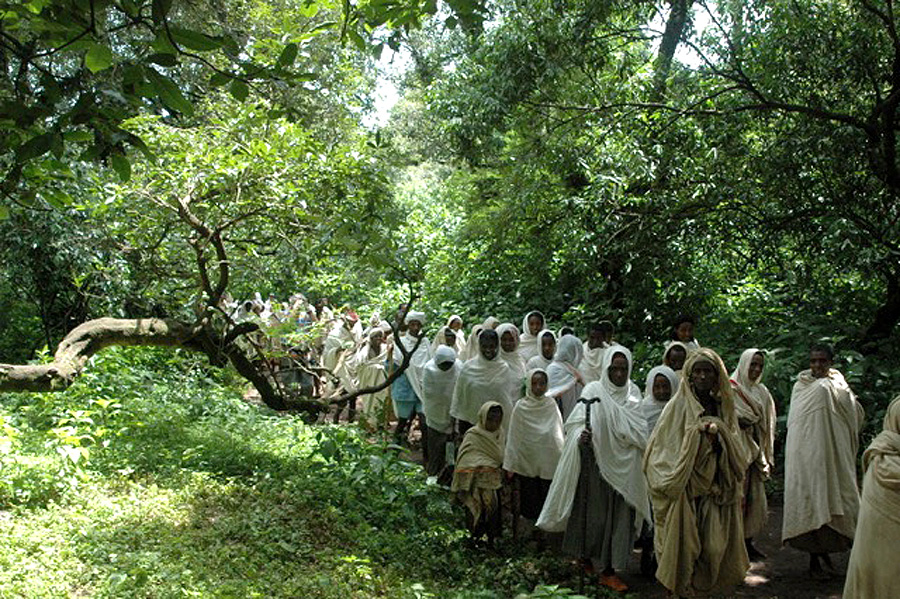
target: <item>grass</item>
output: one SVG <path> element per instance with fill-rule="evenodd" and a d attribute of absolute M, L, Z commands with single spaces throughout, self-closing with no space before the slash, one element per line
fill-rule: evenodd
<path fill-rule="evenodd" d="M 454 598 L 464 599 L 524 596 L 569 597 L 574 595 L 546 583 L 575 584 L 564 560 L 508 543 L 498 554 L 486 554 L 468 547 L 459 508 L 451 504 L 445 491 L 427 485 L 420 466 L 404 461 L 384 442 L 366 438 L 353 426 L 306 426 L 300 420 L 246 404 L 229 374 L 209 369 L 189 355 L 145 348 L 110 350 L 97 357 L 84 377 L 65 394 L 0 395 L 0 597 L 112 597 L 157 598 L 181 597 Z"/>

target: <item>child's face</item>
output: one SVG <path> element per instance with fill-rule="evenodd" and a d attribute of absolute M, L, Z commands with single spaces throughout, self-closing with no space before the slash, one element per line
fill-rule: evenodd
<path fill-rule="evenodd" d="M 488 411 L 488 413 L 485 425 L 485 429 L 490 432 L 494 432 L 499 429 L 502 421 L 502 408 L 495 406 Z"/>

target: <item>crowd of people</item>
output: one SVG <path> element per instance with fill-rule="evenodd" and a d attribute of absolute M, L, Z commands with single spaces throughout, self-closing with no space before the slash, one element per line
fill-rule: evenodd
<path fill-rule="evenodd" d="M 351 390 L 393 382 L 377 392 L 361 395 L 360 419 L 367 427 L 383 427 L 393 422 L 396 441 L 403 444 L 414 421 L 419 421 L 426 472 L 433 480 L 446 484 L 465 509 L 471 537 L 493 543 L 509 520 L 505 489 L 516 488 L 512 525 L 529 524 L 538 539 L 557 532 L 562 549 L 603 585 L 620 592 L 629 588 L 621 577 L 636 546 L 642 547 L 641 566 L 675 596 L 726 592 L 743 581 L 751 562 L 766 558 L 752 543 L 769 518 L 765 484 L 775 468 L 776 404 L 763 381 L 767 352 L 748 347 L 730 374 L 719 354 L 695 340 L 693 318 L 680 318 L 641 390 L 632 380 L 633 364 L 631 351 L 615 341 L 614 325 L 605 320 L 590 327 L 583 342 L 568 327 L 554 333 L 538 310 L 526 314 L 520 327 L 489 318 L 465 335 L 462 317 L 453 314 L 429 340 L 424 334 L 425 314 L 402 307 L 394 326 L 376 316 L 366 328 L 351 311 L 333 314 L 322 344 L 321 362 L 332 376 L 329 384 Z M 856 460 L 865 411 L 841 373 L 833 367 L 834 352 L 827 344 L 811 345 L 808 368 L 798 374 L 789 403 L 783 470 L 785 475 L 782 542 L 809 554 L 809 576 L 823 579 L 838 576 L 828 554 L 852 550 L 843 596 L 855 598 L 899 596 L 892 585 L 900 542 L 900 397 L 889 405 L 882 432 L 864 454 L 862 503 L 857 483 Z"/>

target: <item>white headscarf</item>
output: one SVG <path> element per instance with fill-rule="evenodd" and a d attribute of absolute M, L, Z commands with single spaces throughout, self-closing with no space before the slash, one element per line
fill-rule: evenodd
<path fill-rule="evenodd" d="M 447 345 L 443 345 L 437 348 L 433 359 L 426 364 L 422 377 L 422 384 L 423 394 L 421 398 L 428 427 L 443 433 L 449 433 L 453 430 L 450 411 L 455 385 L 462 367 L 461 362 L 456 359 L 455 351 Z M 453 366 L 447 370 L 443 370 L 438 366 L 446 362 L 452 362 Z"/>
<path fill-rule="evenodd" d="M 563 418 L 567 418 L 579 396 L 584 381 L 578 368 L 582 355 L 582 345 L 578 338 L 572 335 L 563 335 L 558 341 L 557 350 L 553 360 L 547 369 L 549 380 L 548 396 L 559 398 L 562 410 Z"/>
<path fill-rule="evenodd" d="M 668 379 L 671 387 L 670 401 L 674 396 L 678 389 L 680 382 L 680 378 L 678 374 L 668 366 L 661 365 L 653 368 L 647 375 L 644 394 L 641 406 L 643 415 L 647 423 L 648 436 L 651 434 L 656 425 L 660 414 L 668 402 L 661 402 L 656 400 L 653 395 L 653 387 L 655 380 L 658 375 L 662 375 Z"/>
<path fill-rule="evenodd" d="M 548 359 L 543 356 L 542 349 L 542 340 L 547 334 L 554 338 L 554 346 L 556 342 L 556 337 L 552 330 L 544 329 L 536 336 L 535 343 L 537 352 L 535 356 L 530 359 L 526 364 L 526 371 L 529 371 L 535 368 L 547 369 L 552 361 L 552 358 Z"/>
<path fill-rule="evenodd" d="M 446 331 L 451 331 L 455 337 L 455 344 L 452 346 L 457 355 L 465 349 L 465 342 L 463 337 L 460 332 L 453 331 L 448 325 L 443 325 L 438 331 L 433 338 L 430 349 L 433 356 L 438 348 L 443 345 L 446 345 L 445 338 Z"/>
<path fill-rule="evenodd" d="M 507 441 L 505 450 L 504 469 L 528 477 L 539 477 L 546 480 L 552 479 L 560 457 L 564 441 L 562 418 L 554 400 L 546 395 L 536 396 L 532 390 L 532 379 L 535 374 L 542 373 L 546 378 L 546 372 L 542 369 L 533 369 L 528 372 L 525 379 L 526 387 L 526 396 L 517 402 L 508 421 Z"/>
<path fill-rule="evenodd" d="M 480 333 L 484 328 L 484 324 L 477 324 L 472 329 L 465 346 L 458 356 L 461 361 L 465 362 L 475 357 L 480 354 L 480 348 L 478 338 Z"/>
<path fill-rule="evenodd" d="M 687 345 L 680 341 L 672 341 L 666 345 L 664 350 L 662 363 L 666 366 L 666 361 L 668 354 L 672 348 L 677 346 L 684 349 L 685 355 L 685 362 L 694 350 L 689 349 Z"/>
<path fill-rule="evenodd" d="M 412 352 L 418 342 L 418 347 L 410 358 L 409 366 L 404 373 L 407 377 L 417 397 L 422 398 L 422 375 L 425 366 L 431 358 L 430 346 L 423 333 L 421 344 L 418 338 L 413 336 L 407 331 L 397 342 L 402 343 L 407 352 Z M 409 312 L 404 320 L 408 324 L 411 320 L 416 320 L 424 324 L 424 314 L 420 312 Z M 395 364 L 401 364 L 404 356 L 396 343 L 393 350 L 393 360 Z"/>
<path fill-rule="evenodd" d="M 764 373 L 755 381 L 750 380 L 749 369 L 754 356 L 762 351 L 757 348 L 750 348 L 742 352 L 737 368 L 731 373 L 731 381 L 736 393 L 735 402 L 735 409 L 740 425 L 750 423 L 759 428 L 760 440 L 765 442 L 759 448 L 765 460 L 765 469 L 774 463 L 775 417 L 776 418 L 774 399 L 765 385 L 760 382 Z"/>
<path fill-rule="evenodd" d="M 634 394 L 630 379 L 632 358 L 629 349 L 618 346 L 605 356 L 601 379 L 584 386 L 581 398 L 600 398 L 591 406 L 590 415 L 594 456 L 601 476 L 636 511 L 634 524 L 635 532 L 639 532 L 643 521 L 650 521 L 650 508 L 648 491 L 642 469 L 642 456 L 647 443 L 646 427 L 639 408 L 639 397 Z M 537 525 L 545 531 L 564 531 L 572 508 L 581 468 L 579 437 L 585 429 L 586 409 L 584 403 L 579 402 L 565 423 L 566 440 L 562 456 Z M 608 370 L 614 356 L 622 353 L 628 363 L 628 379 L 622 387 L 615 386 L 609 378 Z"/>
<path fill-rule="evenodd" d="M 479 411 L 484 402 L 495 401 L 503 407 L 505 415 L 509 414 L 517 397 L 519 382 L 506 362 L 500 358 L 499 354 L 491 360 L 487 360 L 480 351 L 463 365 L 455 388 L 451 408 L 451 414 L 454 418 L 475 424 Z"/>
<path fill-rule="evenodd" d="M 504 323 L 497 327 L 496 331 L 500 340 L 500 346 L 499 350 L 500 356 L 510 367 L 518 380 L 523 380 L 525 373 L 525 364 L 519 352 L 519 332 L 515 325 L 511 323 Z M 507 333 L 511 334 L 516 343 L 516 347 L 510 352 L 505 351 L 502 346 L 502 336 Z"/>
<path fill-rule="evenodd" d="M 536 355 L 540 355 L 539 343 L 536 351 L 535 349 L 535 340 L 540 339 L 540 333 L 536 336 L 531 334 L 528 320 L 532 315 L 536 315 L 540 317 L 542 322 L 542 329 L 546 322 L 544 315 L 538 311 L 532 311 L 525 315 L 522 323 L 521 334 L 519 340 L 519 352 L 522 358 L 523 363 L 527 363 L 530 359 Z"/>

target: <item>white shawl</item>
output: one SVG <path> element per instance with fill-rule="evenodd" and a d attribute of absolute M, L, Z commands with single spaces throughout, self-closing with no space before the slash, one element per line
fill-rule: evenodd
<path fill-rule="evenodd" d="M 478 339 L 480 332 L 484 329 L 484 325 L 478 324 L 473 327 L 468 339 L 463 350 L 460 353 L 458 357 L 461 361 L 465 362 L 479 355 L 480 353 L 480 348 Z"/>
<path fill-rule="evenodd" d="M 647 444 L 646 426 L 640 410 L 640 397 L 635 395 L 630 384 L 631 364 L 631 351 L 618 345 L 615 350 L 606 355 L 601 379 L 585 386 L 581 396 L 589 399 L 600 398 L 599 402 L 593 403 L 590 410 L 593 450 L 601 477 L 635 509 L 635 533 L 639 532 L 643 521 L 650 521 L 650 507 L 648 491 L 642 469 L 642 457 Z M 585 403 L 579 402 L 565 424 L 566 439 L 562 455 L 537 525 L 547 531 L 564 531 L 572 509 L 581 466 L 579 439 L 585 428 Z M 623 354 L 628 361 L 629 381 L 622 387 L 617 387 L 608 379 L 608 366 L 616 354 Z"/>
<path fill-rule="evenodd" d="M 427 340 L 423 336 L 422 340 L 418 347 L 410 358 L 409 367 L 404 371 L 417 397 L 422 398 L 422 375 L 425 366 L 431 358 L 430 348 Z M 415 348 L 419 338 L 413 336 L 407 332 L 399 340 L 403 345 L 407 352 L 411 352 Z M 403 359 L 403 354 L 396 344 L 393 349 L 393 362 L 398 365 L 402 363 Z"/>
<path fill-rule="evenodd" d="M 808 369 L 800 373 L 792 391 L 788 417 L 785 453 L 785 483 L 782 540 L 787 540 L 818 529 L 826 524 L 845 537 L 853 539 L 859 506 L 859 497 L 856 475 L 856 459 L 858 448 L 858 434 L 864 422 L 864 412 L 841 373 L 831 368 L 827 376 L 817 380 Z"/>
<path fill-rule="evenodd" d="M 541 317 L 542 325 L 546 323 L 546 319 L 542 313 L 538 311 L 531 311 L 525 315 L 522 324 L 518 351 L 521 356 L 523 364 L 527 364 L 530 359 L 536 355 L 540 355 L 540 345 L 539 341 L 541 332 L 536 336 L 531 334 L 528 320 L 533 315 L 537 315 Z M 537 339 L 537 345 L 534 344 Z"/>
<path fill-rule="evenodd" d="M 611 346 L 604 342 L 600 347 L 592 349 L 589 346 L 589 342 L 585 341 L 582 345 L 583 351 L 583 357 L 579 367 L 584 377 L 585 384 L 601 379 L 602 367 L 605 352 Z"/>
<path fill-rule="evenodd" d="M 671 394 L 670 399 L 676 395 L 680 382 L 680 378 L 677 373 L 667 366 L 655 366 L 647 375 L 644 395 L 641 404 L 642 413 L 647 423 L 648 438 L 654 429 L 662 411 L 668 402 L 661 402 L 656 400 L 653 395 L 653 385 L 657 375 L 663 375 L 669 380 L 671 388 Z"/>
<path fill-rule="evenodd" d="M 525 363 L 519 352 L 519 332 L 515 325 L 508 323 L 504 323 L 497 327 L 496 331 L 500 342 L 499 353 L 501 358 L 509 365 L 517 380 L 521 382 L 524 378 L 525 374 Z M 516 341 L 516 346 L 513 350 L 508 352 L 503 349 L 502 344 L 502 338 L 505 333 L 510 333 Z"/>
<path fill-rule="evenodd" d="M 454 418 L 474 424 L 477 420 L 479 410 L 485 402 L 495 401 L 501 405 L 505 415 L 510 413 L 514 402 L 517 398 L 519 381 L 515 378 L 508 365 L 498 355 L 492 360 L 487 360 L 480 352 L 477 356 L 464 363 L 462 367 L 454 390 L 450 413 Z"/>
<path fill-rule="evenodd" d="M 547 395 L 559 399 L 563 419 L 567 419 L 579 397 L 583 383 L 583 378 L 578 370 L 578 366 L 581 360 L 582 346 L 580 341 L 577 337 L 570 335 L 563 335 L 559 340 L 556 353 L 553 360 L 547 369 L 549 379 Z"/>
<path fill-rule="evenodd" d="M 440 346 L 445 345 L 446 331 L 451 330 L 455 336 L 455 342 L 452 348 L 458 356 L 465 348 L 466 344 L 464 338 L 461 332 L 453 331 L 450 329 L 449 325 L 443 325 L 438 331 L 433 338 L 430 348 L 431 355 L 434 356 L 437 350 Z"/>
<path fill-rule="evenodd" d="M 750 380 L 749 369 L 753 357 L 761 351 L 756 348 L 749 348 L 742 353 L 737 368 L 731 373 L 731 382 L 735 390 L 735 409 L 741 429 L 745 429 L 749 425 L 757 430 L 758 434 L 747 437 L 748 451 L 752 459 L 758 463 L 761 471 L 768 476 L 774 461 L 774 446 L 776 422 L 776 408 L 771 394 L 765 385 L 760 382 Z"/>
<path fill-rule="evenodd" d="M 438 348 L 433 359 L 426 364 L 422 377 L 422 384 L 423 394 L 421 398 L 428 427 L 443 433 L 450 433 L 452 429 L 452 422 L 450 414 L 450 409 L 456 382 L 462 368 L 462 364 L 456 357 L 454 350 L 448 346 L 444 345 Z M 446 362 L 452 362 L 453 366 L 445 371 L 438 366 Z"/>
<path fill-rule="evenodd" d="M 547 374 L 542 368 L 529 371 L 526 377 L 526 396 L 517 402 L 508 421 L 508 430 L 503 469 L 528 477 L 539 477 L 546 480 L 552 479 L 560 457 L 564 441 L 563 424 L 559 411 L 553 399 L 545 395 L 535 396 L 532 390 L 532 377 L 537 373 Z"/>

